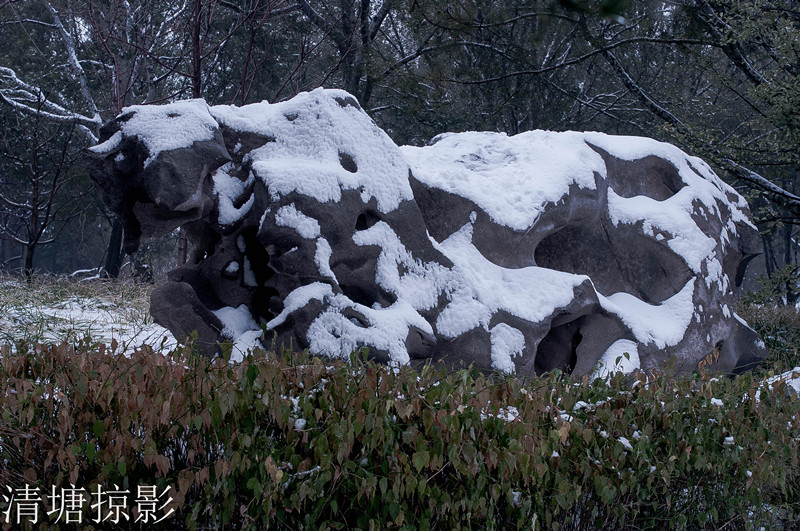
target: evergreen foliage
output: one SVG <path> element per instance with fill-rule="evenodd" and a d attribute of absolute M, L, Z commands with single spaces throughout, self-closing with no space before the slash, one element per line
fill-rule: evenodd
<path fill-rule="evenodd" d="M 557 373 L 529 381 L 462 371 L 451 374 L 429 367 L 419 372 L 365 363 L 356 355 L 349 361 L 320 360 L 301 353 L 254 353 L 235 365 L 194 355 L 189 348 L 167 353 L 144 347 L 128 358 L 115 355 L 106 347 L 19 344 L 15 350 L 3 346 L 0 436 L 0 484 L 17 488 L 27 483 L 46 492 L 75 485 L 91 490 L 156 485 L 160 491 L 170 485 L 175 514 L 159 525 L 166 529 L 396 529 L 594 529 L 605 527 L 620 529 L 750 529 L 795 521 L 800 507 L 798 452 L 800 437 L 800 402 L 782 382 L 768 388 L 754 375 L 730 379 L 699 374 L 678 379 L 656 374 L 612 378 L 609 382 L 571 379 Z"/>

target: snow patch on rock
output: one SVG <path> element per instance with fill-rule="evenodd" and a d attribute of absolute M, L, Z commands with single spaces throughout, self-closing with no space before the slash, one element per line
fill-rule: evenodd
<path fill-rule="evenodd" d="M 131 118 L 121 123 L 121 129 L 104 142 L 88 149 L 96 154 L 102 154 L 110 152 L 117 148 L 123 137 L 138 137 L 148 149 L 149 156 L 144 163 L 145 168 L 162 152 L 191 146 L 195 142 L 213 139 L 218 127 L 217 121 L 212 116 L 205 101 L 201 99 L 179 101 L 164 105 L 139 105 L 123 108 L 121 116 L 131 113 Z"/>
<path fill-rule="evenodd" d="M 614 342 L 604 353 L 600 359 L 592 375 L 592 378 L 607 378 L 612 374 L 616 372 L 621 372 L 627 374 L 641 368 L 637 344 L 631 340 L 621 339 Z"/>

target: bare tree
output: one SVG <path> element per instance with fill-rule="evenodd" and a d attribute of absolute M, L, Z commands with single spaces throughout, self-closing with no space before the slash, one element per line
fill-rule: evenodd
<path fill-rule="evenodd" d="M 127 105 L 160 101 L 181 92 L 180 71 L 182 63 L 180 33 L 174 27 L 181 27 L 191 12 L 187 0 L 176 4 L 157 4 L 116 0 L 101 3 L 91 0 L 81 4 L 65 3 L 59 5 L 58 0 L 34 0 L 4 5 L 5 26 L 16 30 L 22 41 L 31 42 L 41 64 L 23 61 L 17 68 L 7 65 L 0 66 L 0 101 L 22 114 L 55 124 L 74 124 L 87 144 L 95 143 L 103 120 L 119 114 Z M 122 224 L 114 218 L 105 263 L 106 274 L 115 277 L 121 265 L 122 255 L 119 250 L 122 236 Z M 26 81 L 25 77 L 38 80 L 34 82 Z"/>
<path fill-rule="evenodd" d="M 48 98 L 43 87 L 22 79 L 15 70 L 7 66 L 0 66 L 0 100 L 20 112 L 30 115 L 34 115 L 53 122 L 75 124 L 89 142 L 95 142 L 102 120 L 95 102 L 86 73 L 79 58 L 75 36 L 76 32 L 67 27 L 51 2 L 44 0 L 41 5 L 43 12 L 47 14 L 49 19 L 30 19 L 19 10 L 24 6 L 9 2 L 3 9 L 12 12 L 12 21 L 21 26 L 34 25 L 38 28 L 44 28 L 59 42 L 66 68 L 77 85 L 77 98 L 68 96 L 62 87 L 45 87 L 52 90 Z"/>
<path fill-rule="evenodd" d="M 75 181 L 80 177 L 73 167 L 78 154 L 74 141 L 75 124 L 53 126 L 44 122 L 41 116 L 35 114 L 27 119 L 15 116 L 16 128 L 26 132 L 24 136 L 10 136 L 8 127 L 2 127 L 3 150 L 0 163 L 0 237 L 21 245 L 24 250 L 21 269 L 26 280 L 30 282 L 34 269 L 34 256 L 37 247 L 55 242 L 66 224 L 86 209 L 88 203 L 80 199 L 87 191 L 76 192 Z"/>
<path fill-rule="evenodd" d="M 307 0 L 298 0 L 297 5 L 313 24 L 334 42 L 339 55 L 336 69 L 341 72 L 342 87 L 358 98 L 362 105 L 366 105 L 371 98 L 373 80 L 366 71 L 366 65 L 371 49 L 379 34 L 380 29 L 393 7 L 393 0 L 385 0 L 376 6 L 369 0 L 342 0 L 336 8 L 323 2 L 313 5 Z"/>

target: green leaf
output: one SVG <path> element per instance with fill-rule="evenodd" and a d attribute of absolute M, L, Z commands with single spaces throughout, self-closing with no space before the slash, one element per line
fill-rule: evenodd
<path fill-rule="evenodd" d="M 252 364 L 247 367 L 246 376 L 248 383 L 251 387 L 253 383 L 257 376 L 258 376 L 259 372 L 258 365 Z"/>
<path fill-rule="evenodd" d="M 400 505 L 396 503 L 390 503 L 389 506 L 389 514 L 392 520 L 396 520 L 399 515 L 400 511 Z"/>
<path fill-rule="evenodd" d="M 251 477 L 247 482 L 247 488 L 253 491 L 255 496 L 260 496 L 263 491 L 261 484 L 256 477 Z"/>
<path fill-rule="evenodd" d="M 96 453 L 96 448 L 94 444 L 95 443 L 90 443 L 86 445 L 85 450 L 85 454 L 87 458 L 90 462 L 92 462 Z"/>
<path fill-rule="evenodd" d="M 429 452 L 425 451 L 415 452 L 412 457 L 412 462 L 414 466 L 417 470 L 417 472 L 421 472 L 423 468 L 427 466 L 430 460 Z"/>

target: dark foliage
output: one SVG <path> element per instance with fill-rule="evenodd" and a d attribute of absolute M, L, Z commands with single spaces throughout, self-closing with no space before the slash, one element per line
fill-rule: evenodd
<path fill-rule="evenodd" d="M 752 376 L 719 379 L 700 374 L 676 380 L 659 375 L 614 378 L 610 381 L 573 381 L 558 374 L 530 381 L 496 375 L 376 366 L 354 357 L 350 362 L 322 360 L 303 354 L 254 353 L 238 363 L 210 362 L 186 349 L 163 354 L 146 347 L 129 358 L 89 345 L 76 348 L 67 345 L 3 347 L 0 375 L 0 487 L 31 485 L 48 494 L 51 488 L 134 488 L 138 485 L 170 486 L 175 514 L 160 525 L 167 529 L 391 529 L 504 529 L 523 528 L 588 529 L 746 529 L 792 522 L 800 509 L 798 451 L 800 428 L 800 403 L 781 382 L 769 390 Z M 88 506 L 84 523 L 92 519 Z"/>

